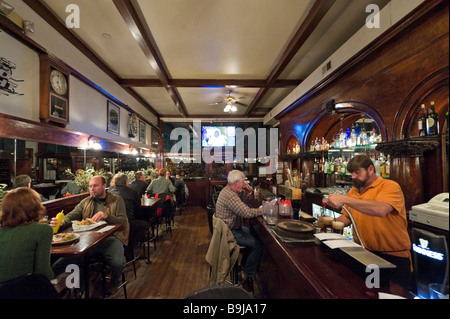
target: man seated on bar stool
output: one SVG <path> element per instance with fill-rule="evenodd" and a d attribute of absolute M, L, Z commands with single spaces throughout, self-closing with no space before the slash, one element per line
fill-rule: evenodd
<path fill-rule="evenodd" d="M 129 238 L 129 242 L 125 253 L 127 261 L 133 260 L 135 258 L 134 251 L 138 243 L 142 243 L 150 226 L 149 222 L 144 220 L 136 219 L 137 214 L 140 206 L 141 200 L 139 195 L 129 187 L 129 181 L 128 176 L 124 173 L 116 173 L 112 179 L 108 193 L 110 193 L 122 197 L 125 204 L 127 216 L 130 225 Z"/>
<path fill-rule="evenodd" d="M 365 248 L 397 266 L 397 268 L 392 272 L 391 279 L 407 289 L 411 289 L 412 278 L 411 255 L 410 251 L 411 243 L 407 229 L 407 220 L 404 196 L 399 184 L 392 180 L 387 180 L 376 175 L 375 167 L 371 159 L 366 155 L 356 155 L 348 162 L 347 169 L 352 175 L 353 188 L 346 195 L 330 194 L 328 198 L 328 206 L 339 208 L 345 205 L 354 218 L 359 235 Z M 336 219 L 343 222 L 346 227 L 351 224 L 351 219 L 346 211 L 342 209 L 342 215 Z M 355 242 L 359 242 L 359 238 L 355 237 Z"/>
<path fill-rule="evenodd" d="M 106 191 L 107 183 L 103 176 L 93 176 L 89 182 L 89 189 L 90 195 L 84 199 L 69 213 L 65 215 L 61 223 L 61 228 L 70 227 L 73 220 L 81 220 L 89 218 L 96 222 L 103 220 L 110 224 L 122 224 L 123 227 L 107 238 L 97 246 L 88 254 L 87 258 L 95 258 L 100 255 L 111 269 L 111 278 L 107 292 L 108 295 L 114 294 L 119 287 L 123 269 L 125 262 L 124 245 L 128 245 L 129 229 L 129 224 L 123 199 L 119 196 L 111 194 Z M 71 263 L 77 263 L 78 259 L 64 258 L 59 258 L 52 266 L 55 273 L 59 273 L 64 271 L 66 266 Z M 51 222 L 51 226 L 56 226 L 57 222 L 56 218 L 52 218 Z"/>
<path fill-rule="evenodd" d="M 251 290 L 251 285 L 256 274 L 263 249 L 262 243 L 256 235 L 252 234 L 251 230 L 242 223 L 243 218 L 247 219 L 256 217 L 262 214 L 262 208 L 251 208 L 242 200 L 246 195 L 244 188 L 251 190 L 251 187 L 245 181 L 245 176 L 240 170 L 234 170 L 229 172 L 227 179 L 228 183 L 221 191 L 216 203 L 216 216 L 224 221 L 228 226 L 235 237 L 236 241 L 240 246 L 244 246 L 246 250 L 243 260 L 245 260 L 242 274 L 243 286 L 247 291 Z"/>

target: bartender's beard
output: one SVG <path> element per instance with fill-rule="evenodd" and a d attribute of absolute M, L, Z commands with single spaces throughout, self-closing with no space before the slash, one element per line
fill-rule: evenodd
<path fill-rule="evenodd" d="M 365 178 L 362 180 L 356 178 L 352 179 L 352 185 L 357 188 L 359 189 L 363 187 L 368 183 L 369 179 L 369 175 L 367 174 Z"/>

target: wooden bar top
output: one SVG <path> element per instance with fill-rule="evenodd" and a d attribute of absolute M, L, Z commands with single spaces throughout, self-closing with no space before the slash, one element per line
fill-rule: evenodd
<path fill-rule="evenodd" d="M 292 245 L 286 245 L 266 224 L 262 216 L 251 220 L 251 225 L 263 242 L 265 249 L 260 263 L 259 270 L 263 284 L 264 293 L 270 298 L 279 299 L 303 298 L 308 299 L 377 299 L 382 292 L 409 298 L 414 297 L 411 293 L 395 283 L 381 281 L 379 289 L 366 287 L 366 277 L 371 273 L 364 273 L 365 268 L 361 271 L 362 265 L 358 265 L 351 257 L 333 250 L 324 245 L 318 245 L 314 243 L 304 243 Z"/>

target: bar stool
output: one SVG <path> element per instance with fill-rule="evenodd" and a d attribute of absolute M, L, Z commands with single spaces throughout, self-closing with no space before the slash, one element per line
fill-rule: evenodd
<path fill-rule="evenodd" d="M 101 276 L 100 275 L 101 286 L 101 290 L 102 298 L 104 299 L 107 295 L 107 280 L 110 279 L 109 274 L 111 270 L 109 266 L 106 264 L 104 260 L 100 259 L 92 259 L 90 262 L 90 266 L 88 266 L 92 269 L 96 269 L 101 268 L 99 269 Z M 127 293 L 126 286 L 127 282 L 125 276 L 125 266 L 123 267 L 121 278 L 122 276 L 122 283 L 118 286 L 118 290 L 122 288 L 123 288 L 124 296 L 126 300 L 127 298 Z"/>
<path fill-rule="evenodd" d="M 245 264 L 244 255 L 245 257 L 248 248 L 245 246 L 239 245 L 240 251 L 239 256 L 230 273 L 230 277 L 232 284 L 237 285 L 241 284 L 240 283 L 239 276 L 242 270 L 242 265 Z M 254 294 L 253 281 L 252 277 L 248 277 L 247 280 L 249 281 L 251 288 L 251 293 Z"/>

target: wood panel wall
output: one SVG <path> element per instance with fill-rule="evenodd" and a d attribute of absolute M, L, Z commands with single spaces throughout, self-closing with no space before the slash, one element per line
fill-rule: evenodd
<path fill-rule="evenodd" d="M 448 1 L 435 0 L 425 2 L 403 20 L 352 59 L 360 61 L 356 64 L 350 61 L 335 73 L 333 80 L 326 80 L 315 88 L 309 96 L 291 107 L 291 109 L 280 116 L 280 148 L 281 154 L 285 153 L 289 140 L 293 137 L 297 138 L 302 151 L 306 151 L 312 139 L 324 136 L 329 142 L 340 128 L 340 117 L 345 115 L 344 130 L 359 115 L 363 113 L 371 117 L 379 128 L 384 141 L 393 141 L 400 140 L 418 135 L 416 121 L 419 115 L 421 103 L 425 103 L 429 108 L 431 100 L 435 102 L 436 110 L 440 118 L 440 130 L 445 130 L 445 114 L 449 105 L 449 5 Z M 402 187 L 412 182 L 423 183 L 426 195 L 416 199 L 414 194 L 404 194 L 409 206 L 421 200 L 428 200 L 434 195 L 443 191 L 442 164 L 441 150 L 436 150 L 419 158 L 422 180 L 416 180 L 413 172 L 407 170 L 397 181 Z M 324 107 L 331 99 L 335 100 L 337 113 L 330 115 Z M 403 168 L 395 167 L 395 163 L 402 164 L 401 160 L 391 164 L 391 172 Z M 418 159 L 410 159 L 415 163 Z"/>

